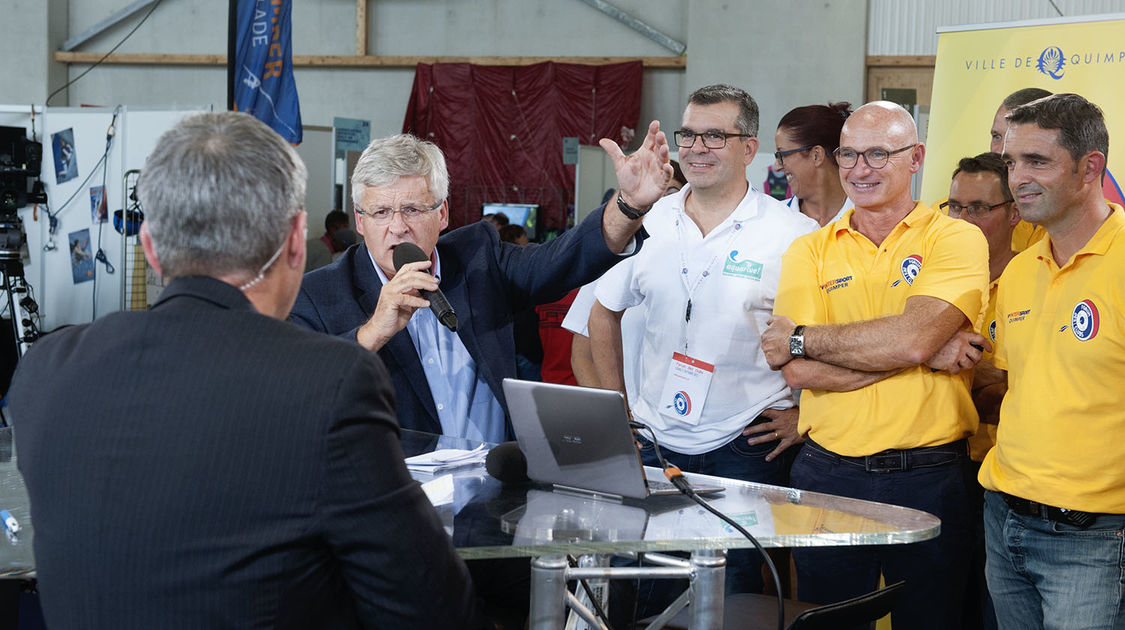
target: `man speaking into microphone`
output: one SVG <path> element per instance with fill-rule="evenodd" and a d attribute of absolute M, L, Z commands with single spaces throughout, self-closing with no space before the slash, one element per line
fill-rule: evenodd
<path fill-rule="evenodd" d="M 640 149 L 627 158 L 613 141 L 601 140 L 613 162 L 621 192 L 579 225 L 549 243 L 522 248 L 500 241 L 497 231 L 485 223 L 470 224 L 438 238 L 449 222 L 449 177 L 443 155 L 436 145 L 405 134 L 372 141 L 358 160 L 351 179 L 357 230 L 365 237 L 331 265 L 306 274 L 290 320 L 311 329 L 349 338 L 378 353 L 389 370 L 396 391 L 398 420 L 403 428 L 494 442 L 512 439 L 501 381 L 517 375 L 512 327 L 513 312 L 559 299 L 570 290 L 594 279 L 622 258 L 638 251 L 644 232 L 638 234 L 644 213 L 663 193 L 672 171 L 666 138 L 654 120 Z M 422 257 L 396 255 L 396 247 L 408 243 L 421 250 Z M 453 313 L 432 305 L 441 301 L 435 294 L 443 295 Z"/>

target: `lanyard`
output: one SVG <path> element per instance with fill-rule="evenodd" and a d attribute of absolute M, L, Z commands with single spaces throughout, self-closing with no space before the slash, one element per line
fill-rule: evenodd
<path fill-rule="evenodd" d="M 733 226 L 730 230 L 730 235 L 722 248 L 716 252 L 709 262 L 703 267 L 693 283 L 689 280 L 689 271 L 686 258 L 686 248 L 682 222 L 689 220 L 685 212 L 681 211 L 676 218 L 675 223 L 680 261 L 680 277 L 687 294 L 687 301 L 685 310 L 683 344 L 686 352 L 688 346 L 687 341 L 686 326 L 691 320 L 694 294 L 708 277 L 717 260 L 730 249 L 741 228 L 741 222 L 735 221 Z"/>

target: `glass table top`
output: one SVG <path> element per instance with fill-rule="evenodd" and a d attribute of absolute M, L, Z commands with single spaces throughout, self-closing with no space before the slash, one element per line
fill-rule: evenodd
<path fill-rule="evenodd" d="M 424 483 L 449 474 L 452 482 L 452 500 L 436 507 L 461 556 L 468 559 L 550 555 L 662 551 L 751 547 L 752 542 L 684 496 L 665 496 L 617 501 L 565 493 L 534 485 L 502 484 L 488 475 L 479 463 L 439 474 L 412 473 L 416 479 Z M 729 515 L 767 547 L 833 546 L 911 543 L 936 537 L 940 530 L 940 519 L 928 513 L 901 507 L 805 491 L 687 473 L 687 478 L 697 485 L 720 485 L 725 492 L 705 498 L 713 507 Z M 472 449 L 480 444 L 469 440 L 403 430 L 402 444 L 407 457 L 441 448 Z M 662 479 L 657 469 L 646 469 L 649 478 Z"/>
<path fill-rule="evenodd" d="M 435 507 L 461 556 L 466 559 L 708 549 L 750 547 L 750 541 L 685 497 L 672 496 L 620 501 L 561 493 L 544 486 L 503 484 L 488 475 L 480 463 L 437 474 L 411 473 L 423 484 L 449 475 L 440 483 L 452 488 L 451 500 Z M 937 537 L 941 521 L 932 515 L 912 509 L 780 487 L 688 474 L 693 483 L 722 486 L 726 491 L 705 500 L 740 523 L 766 547 L 833 546 L 909 543 Z M 35 565 L 32 550 L 34 531 L 26 488 L 17 470 L 11 428 L 0 429 L 0 509 L 7 509 L 21 524 L 21 532 L 0 538 L 0 578 L 34 577 Z M 407 457 L 443 448 L 474 449 L 480 442 L 403 430 L 402 447 Z M 659 472 L 650 469 L 651 476 L 659 479 Z"/>

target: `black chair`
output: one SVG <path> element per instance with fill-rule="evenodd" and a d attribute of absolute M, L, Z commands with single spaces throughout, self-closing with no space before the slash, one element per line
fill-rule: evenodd
<path fill-rule="evenodd" d="M 787 630 L 837 630 L 875 621 L 888 614 L 895 605 L 905 582 L 901 581 L 873 592 L 837 603 L 820 606 L 786 599 L 784 605 Z M 766 630 L 776 627 L 777 601 L 775 596 L 752 594 L 736 594 L 725 597 L 723 628 L 727 630 Z M 663 627 L 670 629 L 687 629 L 689 621 L 689 609 L 684 609 Z"/>

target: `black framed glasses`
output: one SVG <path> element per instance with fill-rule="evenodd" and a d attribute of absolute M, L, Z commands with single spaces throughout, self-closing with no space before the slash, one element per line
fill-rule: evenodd
<path fill-rule="evenodd" d="M 914 148 L 918 143 L 914 143 L 900 149 L 889 150 L 878 147 L 868 149 L 862 152 L 858 152 L 852 148 L 840 147 L 833 152 L 840 167 L 849 169 L 855 167 L 861 154 L 867 166 L 872 169 L 880 169 L 885 167 L 891 156 Z"/>
<path fill-rule="evenodd" d="M 443 201 L 439 201 L 433 205 L 428 207 L 419 207 L 408 205 L 398 209 L 388 208 L 378 208 L 367 210 L 357 207 L 356 212 L 362 216 L 368 217 L 376 224 L 385 224 L 391 221 L 395 213 L 399 213 L 405 222 L 413 222 L 421 219 L 441 207 Z"/>
<path fill-rule="evenodd" d="M 679 148 L 689 148 L 693 147 L 697 138 L 702 140 L 704 147 L 711 149 L 719 149 L 725 146 L 728 138 L 732 137 L 743 138 L 753 137 L 749 134 L 733 133 L 729 133 L 717 130 L 710 130 L 703 132 L 698 132 L 680 129 L 673 132 L 674 141 Z"/>
<path fill-rule="evenodd" d="M 776 160 L 780 165 L 784 166 L 784 157 L 796 153 L 810 150 L 818 145 L 807 145 L 798 148 L 782 151 L 777 151 L 773 154 Z"/>
<path fill-rule="evenodd" d="M 976 219 L 982 218 L 992 211 L 1003 206 L 1013 203 L 1012 199 L 992 205 L 978 204 L 961 205 L 955 202 L 947 201 L 939 205 L 940 208 L 947 211 L 948 215 L 952 218 L 959 218 L 963 212 L 971 218 Z"/>

